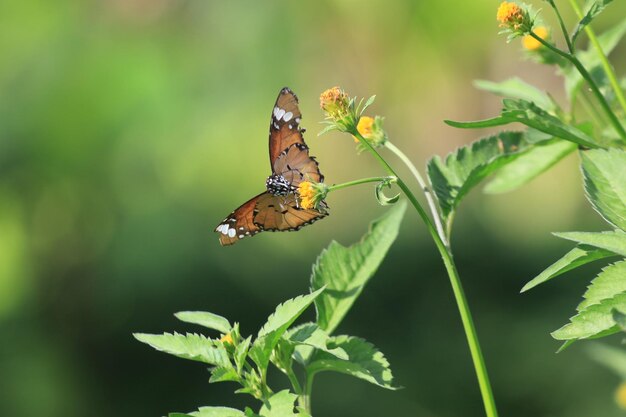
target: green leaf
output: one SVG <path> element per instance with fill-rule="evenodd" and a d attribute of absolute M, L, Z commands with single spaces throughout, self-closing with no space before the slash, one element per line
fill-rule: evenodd
<path fill-rule="evenodd" d="M 345 247 L 334 241 L 321 253 L 314 264 L 311 279 L 311 289 L 317 289 L 325 286 L 326 290 L 315 301 L 318 326 L 329 334 L 333 332 L 347 313 L 365 285 L 373 275 L 383 260 L 391 245 L 397 237 L 401 222 L 406 209 L 406 202 L 400 202 L 385 213 L 382 217 L 371 223 L 369 230 L 359 242 L 349 247 Z"/>
<path fill-rule="evenodd" d="M 278 306 L 273 314 L 269 316 L 268 320 L 260 331 L 250 350 L 249 355 L 252 359 L 261 369 L 265 369 L 268 365 L 271 353 L 278 342 L 288 328 L 313 302 L 322 292 L 325 288 L 321 287 L 312 293 L 294 298 L 283 303 Z"/>
<path fill-rule="evenodd" d="M 289 330 L 284 337 L 290 342 L 297 345 L 294 354 L 294 358 L 300 363 L 304 365 L 307 359 L 312 352 L 312 348 L 326 352 L 340 359 L 347 360 L 349 355 L 341 348 L 329 348 L 328 344 L 331 339 L 327 332 L 321 329 L 314 323 L 307 323 Z"/>
<path fill-rule="evenodd" d="M 612 310 L 616 309 L 622 312 L 626 312 L 626 292 L 608 299 L 604 299 L 600 303 L 589 306 L 570 319 L 570 323 L 564 326 L 552 333 L 552 337 L 558 340 L 569 340 L 590 338 L 601 334 L 605 336 L 617 332 L 618 328 L 612 317 Z"/>
<path fill-rule="evenodd" d="M 499 116 L 493 118 L 476 121 L 466 121 L 466 122 L 447 120 L 443 121 L 450 126 L 458 128 L 484 128 L 500 126 L 509 124 L 515 121 L 508 117 Z"/>
<path fill-rule="evenodd" d="M 606 221 L 626 232 L 626 151 L 614 148 L 613 149 L 603 150 L 598 149 L 581 152 L 586 194 L 592 205 Z"/>
<path fill-rule="evenodd" d="M 181 358 L 188 359 L 205 363 L 216 366 L 231 366 L 226 350 L 222 347 L 218 346 L 210 339 L 202 335 L 188 333 L 184 335 L 176 333 L 173 334 L 167 333 L 161 335 L 138 333 L 132 335 L 138 340 L 151 346 L 155 349 Z"/>
<path fill-rule="evenodd" d="M 580 129 L 562 121 L 557 117 L 550 114 L 546 111 L 533 103 L 523 100 L 504 99 L 503 102 L 504 108 L 501 115 L 513 122 L 518 122 L 543 132 L 562 139 L 570 141 L 589 148 L 596 148 L 599 146 L 593 138 Z"/>
<path fill-rule="evenodd" d="M 249 337 L 243 340 L 237 345 L 234 356 L 235 363 L 237 368 L 237 372 L 240 373 L 244 366 L 245 362 L 251 342 L 251 335 Z"/>
<path fill-rule="evenodd" d="M 297 395 L 291 393 L 287 390 L 283 390 L 271 396 L 265 405 L 263 405 L 259 412 L 260 417 L 289 417 L 296 416 L 303 417 L 301 413 L 296 414 L 294 410 Z"/>
<path fill-rule="evenodd" d="M 308 375 L 312 375 L 322 371 L 333 371 L 347 374 L 367 381 L 373 384 L 389 389 L 398 389 L 392 385 L 393 377 L 389 364 L 384 355 L 371 344 L 362 339 L 344 335 L 331 338 L 333 345 L 342 349 L 349 355 L 349 360 L 341 360 L 326 352 L 316 351 L 311 358 L 310 362 L 306 367 Z"/>
<path fill-rule="evenodd" d="M 223 367 L 216 367 L 211 370 L 211 376 L 209 380 L 210 383 L 224 382 L 229 381 L 238 381 L 239 377 L 237 371 L 231 366 L 227 366 Z"/>
<path fill-rule="evenodd" d="M 553 233 L 558 237 L 574 241 L 579 243 L 593 246 L 597 248 L 604 249 L 623 256 L 626 256 L 626 232 L 619 230 L 610 231 L 595 233 L 597 232 L 573 232 Z"/>
<path fill-rule="evenodd" d="M 211 329 L 216 330 L 224 334 L 228 334 L 231 331 L 232 327 L 227 319 L 218 315 L 209 312 L 195 311 L 183 311 L 175 314 L 175 317 L 184 322 L 195 324 Z"/>
<path fill-rule="evenodd" d="M 587 349 L 590 357 L 613 372 L 623 380 L 626 380 L 626 350 L 623 348 L 618 348 L 598 343 L 593 343 Z"/>
<path fill-rule="evenodd" d="M 493 179 L 485 186 L 483 192 L 491 194 L 496 194 L 508 192 L 518 188 L 532 180 L 550 168 L 577 149 L 577 145 L 567 141 L 559 140 L 535 147 L 529 150 L 518 158 L 502 168 L 495 173 Z"/>
<path fill-rule="evenodd" d="M 626 332 L 626 314 L 624 314 L 615 309 L 612 312 L 613 318 L 616 323 L 621 329 L 622 331 Z"/>
<path fill-rule="evenodd" d="M 433 157 L 427 164 L 428 174 L 431 185 L 439 201 L 443 215 L 446 220 L 451 216 L 463 197 L 475 186 L 488 175 L 519 157 L 524 150 L 529 146 L 522 132 L 502 132 L 496 135 L 476 141 L 470 145 L 462 147 L 450 154 L 443 160 L 437 156 Z"/>
<path fill-rule="evenodd" d="M 593 46 L 591 45 L 588 50 L 578 52 L 577 56 L 579 60 L 591 75 L 595 82 L 599 85 L 605 85 L 607 81 L 606 76 L 602 69 L 602 64 L 600 56 Z M 600 46 L 605 55 L 609 55 L 615 48 L 626 32 L 626 18 L 618 24 L 597 37 Z M 585 81 L 574 66 L 569 66 L 562 69 L 565 80 L 565 90 L 569 98 L 574 98 Z"/>
<path fill-rule="evenodd" d="M 566 272 L 593 261 L 617 255 L 615 253 L 605 250 L 586 245 L 579 245 L 573 249 L 557 261 L 547 268 L 540 274 L 525 285 L 520 292 L 525 292 L 541 284 Z"/>
<path fill-rule="evenodd" d="M 608 4 L 612 2 L 612 0 L 597 0 L 592 3 L 587 11 L 576 27 L 571 37 L 571 43 L 574 44 L 578 36 L 584 28 L 586 26 L 591 23 L 591 22 L 597 15 L 601 13 Z"/>
<path fill-rule="evenodd" d="M 577 308 L 578 311 L 582 311 L 594 304 L 599 304 L 604 300 L 613 297 L 618 294 L 626 292 L 626 261 L 620 261 L 604 268 L 592 282 L 583 296 L 584 299 Z"/>
<path fill-rule="evenodd" d="M 200 407 L 199 410 L 188 414 L 194 417 L 245 417 L 245 413 L 239 410 L 227 407 Z"/>
<path fill-rule="evenodd" d="M 546 93 L 529 84 L 517 77 L 514 77 L 498 83 L 485 80 L 475 80 L 474 85 L 479 89 L 491 92 L 498 95 L 510 98 L 522 99 L 533 102 L 539 106 L 550 110 L 554 110 L 554 103 Z"/>

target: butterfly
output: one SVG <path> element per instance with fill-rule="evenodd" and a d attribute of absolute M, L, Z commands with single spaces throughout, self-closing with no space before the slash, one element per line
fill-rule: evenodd
<path fill-rule="evenodd" d="M 299 203 L 298 186 L 302 181 L 323 182 L 324 176 L 320 173 L 316 159 L 309 155 L 309 149 L 303 138 L 304 129 L 300 128 L 301 113 L 298 106 L 298 98 L 288 87 L 281 89 L 272 111 L 269 130 L 269 154 L 272 173 L 266 180 L 266 191 L 252 198 L 231 213 L 215 228 L 215 232 L 220 233 L 219 240 L 222 245 L 231 245 L 246 237 L 253 236 L 263 231 L 295 231 L 326 216 L 328 207 L 322 200 L 317 208 L 303 209 Z"/>

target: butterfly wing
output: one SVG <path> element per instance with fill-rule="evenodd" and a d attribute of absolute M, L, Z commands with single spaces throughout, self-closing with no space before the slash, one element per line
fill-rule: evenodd
<path fill-rule="evenodd" d="M 319 170 L 318 163 L 315 158 L 309 155 L 309 148 L 304 144 L 296 143 L 291 145 L 280 154 L 274 163 L 273 168 L 274 172 L 281 175 L 296 188 L 302 181 L 323 182 L 324 178 Z"/>
<path fill-rule="evenodd" d="M 298 106 L 298 98 L 289 88 L 285 87 L 280 92 L 272 111 L 269 132 L 269 145 L 270 163 L 273 170 L 275 162 L 282 152 L 294 144 L 304 144 L 304 140 L 302 134 L 304 130 L 298 127 L 302 116 Z"/>
<path fill-rule="evenodd" d="M 253 236 L 263 230 L 258 225 L 254 223 L 255 209 L 258 201 L 265 196 L 270 194 L 266 192 L 256 196 L 245 203 L 235 210 L 229 215 L 216 227 L 215 232 L 220 233 L 219 240 L 221 245 L 225 246 L 233 244 L 246 237 Z"/>
<path fill-rule="evenodd" d="M 268 193 L 260 195 L 257 203 L 253 222 L 263 230 L 272 231 L 295 231 L 306 225 L 310 224 L 326 216 L 326 212 L 313 209 L 304 209 L 298 206 L 295 194 L 290 194 L 286 196 L 275 196 Z"/>

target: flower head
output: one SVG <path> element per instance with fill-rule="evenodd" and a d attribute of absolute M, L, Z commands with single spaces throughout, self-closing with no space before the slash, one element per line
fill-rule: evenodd
<path fill-rule="evenodd" d="M 367 116 L 361 116 L 357 124 L 357 129 L 358 133 L 372 145 L 376 147 L 383 145 L 386 142 L 387 138 L 386 132 L 383 130 L 382 125 L 383 117 L 377 116 L 374 118 Z M 355 136 L 355 142 L 359 143 L 359 139 Z"/>
<path fill-rule="evenodd" d="M 345 113 L 348 111 L 349 103 L 349 99 L 347 94 L 339 87 L 335 86 L 323 92 L 320 96 L 320 106 L 324 111 L 330 115 L 335 115 Z"/>
<path fill-rule="evenodd" d="M 220 342 L 221 342 L 225 344 L 234 344 L 233 338 L 232 337 L 230 333 L 224 335 L 220 338 Z"/>
<path fill-rule="evenodd" d="M 526 50 L 533 51 L 538 49 L 543 45 L 539 41 L 530 35 L 525 35 L 522 39 L 522 45 Z M 538 26 L 532 30 L 538 37 L 544 40 L 548 39 L 550 34 L 549 30 L 543 26 Z"/>
<path fill-rule="evenodd" d="M 327 184 L 308 181 L 304 181 L 299 184 L 298 189 L 299 203 L 302 208 L 307 209 L 317 209 L 328 193 L 328 188 Z"/>
<path fill-rule="evenodd" d="M 530 15 L 529 7 L 525 5 L 522 7 L 516 3 L 504 1 L 499 6 L 496 17 L 500 24 L 498 25 L 504 29 L 501 33 L 509 33 L 509 39 L 519 36 L 527 35 L 532 29 L 534 22 Z"/>

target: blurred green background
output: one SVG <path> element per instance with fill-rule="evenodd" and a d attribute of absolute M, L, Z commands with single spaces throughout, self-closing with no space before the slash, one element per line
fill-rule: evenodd
<path fill-rule="evenodd" d="M 262 190 L 268 173 L 267 132 L 272 104 L 281 86 L 289 86 L 299 95 L 308 142 L 330 184 L 382 173 L 369 155 L 356 156 L 352 139 L 340 135 L 316 136 L 322 116 L 318 106 L 319 92 L 338 83 L 354 96 L 379 95 L 372 111 L 384 115 L 390 138 L 420 166 L 433 154 L 444 154 L 486 132 L 456 130 L 442 124 L 442 119 L 470 120 L 496 114 L 500 99 L 472 88 L 474 78 L 500 80 L 517 75 L 564 99 L 560 81 L 553 70 L 524 61 L 518 41 L 507 45 L 494 20 L 498 1 L 387 1 L 327 0 L 303 2 L 274 1 L 128 0 L 0 1 L 0 408 L 10 416 L 157 416 L 207 405 L 252 406 L 245 396 L 232 396 L 232 384 L 208 385 L 204 366 L 158 353 L 132 339 L 131 333 L 198 330 L 175 321 L 173 312 L 194 309 L 210 310 L 242 323 L 243 334 L 254 333 L 277 303 L 307 291 L 311 263 L 332 238 L 349 245 L 365 232 L 368 223 L 386 209 L 377 205 L 371 187 L 354 188 L 331 195 L 332 216 L 297 233 L 264 234 L 229 248 L 220 247 L 212 228 L 243 200 Z M 583 342 L 555 356 L 559 344 L 547 334 L 566 322 L 598 265 L 588 266 L 522 296 L 518 292 L 522 285 L 572 246 L 549 235 L 553 231 L 606 229 L 584 198 L 575 155 L 542 177 L 510 195 L 487 196 L 475 191 L 461 207 L 454 237 L 456 257 L 475 318 L 502 416 L 623 416 L 612 400 L 619 379 L 590 361 Z M 316 381 L 313 406 L 317 416 L 483 416 L 482 405 L 456 307 L 440 259 L 418 218 L 411 211 L 389 256 L 339 330 L 369 339 L 387 355 L 402 391 L 389 392 L 342 375 L 323 374 Z M 600 31 L 626 15 L 626 4 L 617 1 L 594 25 Z M 625 73 L 623 44 L 614 54 L 618 72 Z M 548 22 L 554 22 L 546 2 L 535 1 Z M 565 17 L 573 22 L 571 11 L 562 0 Z M 604 343 L 620 344 L 619 336 Z"/>

